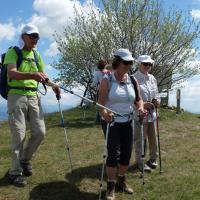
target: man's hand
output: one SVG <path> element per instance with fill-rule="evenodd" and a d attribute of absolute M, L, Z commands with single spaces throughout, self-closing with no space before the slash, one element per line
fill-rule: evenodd
<path fill-rule="evenodd" d="M 46 77 L 45 73 L 41 72 L 36 72 L 31 75 L 33 75 L 33 79 L 38 82 L 45 83 L 47 76 Z"/>

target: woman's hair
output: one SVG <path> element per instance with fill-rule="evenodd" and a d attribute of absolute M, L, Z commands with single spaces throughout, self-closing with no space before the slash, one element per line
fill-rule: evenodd
<path fill-rule="evenodd" d="M 119 56 L 115 56 L 112 63 L 112 67 L 114 70 L 117 69 L 117 68 L 122 61 L 123 61 Z"/>
<path fill-rule="evenodd" d="M 111 64 L 107 64 L 106 67 L 107 70 L 112 70 L 113 69 Z"/>
<path fill-rule="evenodd" d="M 100 59 L 102 60 L 99 60 L 97 64 L 97 68 L 101 70 L 104 69 L 107 64 L 107 61 L 104 59 Z"/>

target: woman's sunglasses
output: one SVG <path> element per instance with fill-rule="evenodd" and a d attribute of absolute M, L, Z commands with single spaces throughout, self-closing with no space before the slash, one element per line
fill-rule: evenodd
<path fill-rule="evenodd" d="M 123 64 L 126 65 L 133 65 L 133 61 L 124 61 L 123 59 Z"/>
<path fill-rule="evenodd" d="M 141 63 L 142 65 L 147 66 L 153 66 L 153 64 L 151 63 Z"/>

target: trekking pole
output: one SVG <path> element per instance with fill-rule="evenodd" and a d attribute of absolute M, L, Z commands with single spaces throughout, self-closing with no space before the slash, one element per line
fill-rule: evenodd
<path fill-rule="evenodd" d="M 99 194 L 99 200 L 101 200 L 101 195 L 103 187 L 103 178 L 104 174 L 105 164 L 107 157 L 107 146 L 108 138 L 110 123 L 107 123 L 106 133 L 105 142 L 103 156 L 102 170 L 101 173 L 100 185 L 99 188 L 100 186 L 99 191 L 100 189 Z"/>
<path fill-rule="evenodd" d="M 159 156 L 159 161 L 160 173 L 164 172 L 162 170 L 162 165 L 161 152 L 160 141 L 159 130 L 158 115 L 158 110 L 156 106 L 156 119 L 157 133 L 158 144 Z"/>
<path fill-rule="evenodd" d="M 62 112 L 60 101 L 58 97 L 57 98 L 57 94 L 56 97 L 58 101 L 59 109 L 61 117 L 61 124 L 63 128 L 65 136 L 65 146 L 68 153 L 68 156 L 70 164 L 71 172 L 73 171 L 71 157 L 69 145 L 68 136 L 67 138 L 67 133 L 66 129 L 63 115 L 63 110 Z"/>
<path fill-rule="evenodd" d="M 56 84 L 52 82 L 47 78 L 45 84 L 53 88 L 58 87 L 59 87 L 65 91 L 70 93 L 83 99 L 99 107 L 107 110 L 111 112 L 115 115 L 117 115 L 123 117 L 123 115 L 121 115 L 110 109 L 92 100 L 78 94 L 73 92 L 74 91 L 65 88 L 61 86 L 59 86 Z"/>
<path fill-rule="evenodd" d="M 142 166 L 142 170 L 141 174 L 142 182 L 143 186 L 145 184 L 144 175 L 144 158 L 145 154 L 144 149 L 144 128 L 143 119 L 139 119 L 141 120 L 138 122 L 140 122 L 141 136 L 141 150 L 142 148 L 141 154 Z"/>

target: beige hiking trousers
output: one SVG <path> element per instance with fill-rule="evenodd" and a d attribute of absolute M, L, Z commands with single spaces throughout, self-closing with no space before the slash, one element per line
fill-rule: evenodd
<path fill-rule="evenodd" d="M 13 175 L 17 175 L 22 174 L 22 170 L 20 166 L 20 161 L 27 161 L 27 162 L 31 160 L 32 156 L 39 146 L 43 139 L 45 134 L 45 127 L 43 113 L 39 97 L 37 96 L 27 96 L 15 94 L 8 94 L 8 99 L 7 103 L 8 109 L 8 118 L 11 135 L 11 166 L 9 174 Z M 30 136 L 26 142 L 26 145 L 25 142 L 26 122 L 29 122 L 31 132 Z"/>
<path fill-rule="evenodd" d="M 157 140 L 156 135 L 156 122 L 148 122 L 143 124 L 144 136 L 146 138 L 148 138 L 149 153 L 149 157 L 150 159 L 154 159 L 156 160 L 158 156 Z M 137 163 L 141 163 L 142 161 L 141 156 L 142 152 L 141 145 L 142 145 L 141 130 L 140 124 L 139 122 L 135 120 L 134 123 L 134 139 L 135 155 L 135 159 Z"/>

